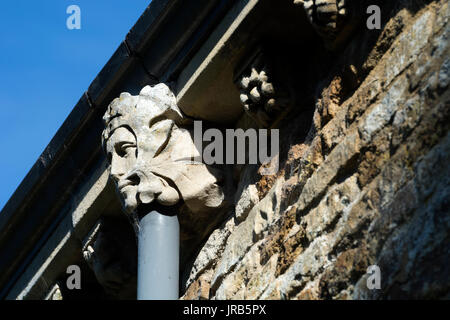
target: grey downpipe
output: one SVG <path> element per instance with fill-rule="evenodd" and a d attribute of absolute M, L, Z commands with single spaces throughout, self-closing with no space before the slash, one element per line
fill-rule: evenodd
<path fill-rule="evenodd" d="M 138 238 L 138 267 L 137 300 L 175 300 L 179 298 L 179 239 L 180 229 L 178 219 L 176 215 L 170 216 L 161 214 L 156 211 L 152 211 L 140 219 Z"/>

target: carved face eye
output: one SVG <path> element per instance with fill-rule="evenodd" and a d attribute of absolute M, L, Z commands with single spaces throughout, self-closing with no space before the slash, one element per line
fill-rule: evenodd
<path fill-rule="evenodd" d="M 120 142 L 115 145 L 115 150 L 118 155 L 123 158 L 129 158 L 127 157 L 134 155 L 136 158 L 137 156 L 137 151 L 136 144 L 131 142 Z"/>
<path fill-rule="evenodd" d="M 114 172 L 118 170 L 123 173 L 125 173 L 125 170 L 129 170 L 137 157 L 137 146 L 136 139 L 133 133 L 128 129 L 124 127 L 119 127 L 121 128 L 116 129 L 107 142 L 106 148 L 107 150 L 107 155 L 110 166 L 111 165 Z"/>

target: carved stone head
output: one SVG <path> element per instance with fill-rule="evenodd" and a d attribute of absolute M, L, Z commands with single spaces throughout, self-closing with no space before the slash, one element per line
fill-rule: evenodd
<path fill-rule="evenodd" d="M 110 175 L 116 184 L 124 208 L 127 213 L 133 214 L 140 205 L 153 203 L 164 206 L 173 206 L 182 203 L 192 214 L 207 213 L 222 206 L 224 201 L 224 192 L 220 186 L 222 177 L 220 172 L 201 163 L 193 160 L 198 154 L 193 141 L 193 133 L 189 130 L 190 122 L 182 114 L 177 106 L 175 97 L 168 86 L 164 84 L 159 84 L 152 87 L 148 85 L 142 89 L 138 96 L 133 96 L 128 93 L 123 93 L 110 104 L 104 117 L 105 127 L 102 139 L 104 148 L 110 164 Z"/>
<path fill-rule="evenodd" d="M 294 3 L 303 6 L 309 20 L 316 31 L 324 41 L 325 47 L 330 50 L 336 50 L 343 45 L 358 26 L 361 19 L 359 18 L 365 13 L 361 9 L 364 5 L 364 1 L 360 0 L 294 0 Z"/>

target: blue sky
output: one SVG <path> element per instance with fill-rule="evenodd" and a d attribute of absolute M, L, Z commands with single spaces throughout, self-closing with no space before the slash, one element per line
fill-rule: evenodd
<path fill-rule="evenodd" d="M 60 0 L 16 0 L 2 2 L 0 13 L 0 106 L 3 129 L 1 134 L 0 177 L 0 211 L 23 179 L 89 85 L 108 60 L 128 32 L 149 4 L 151 0 L 74 0 L 70 1 Z M 67 30 L 66 21 L 69 16 L 66 12 L 68 5 L 78 5 L 81 10 L 81 30 Z"/>

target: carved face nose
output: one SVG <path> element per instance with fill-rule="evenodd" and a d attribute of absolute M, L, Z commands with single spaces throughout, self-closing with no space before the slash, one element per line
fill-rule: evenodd
<path fill-rule="evenodd" d="M 111 159 L 110 168 L 110 174 L 113 179 L 117 182 L 121 179 L 120 178 L 124 173 L 124 171 L 118 163 L 114 154 L 113 154 Z"/>
<path fill-rule="evenodd" d="M 136 156 L 137 152 L 136 147 L 136 140 L 134 135 L 126 128 L 121 127 L 116 129 L 109 139 L 107 141 L 106 147 L 108 156 L 108 160 L 110 163 L 110 174 L 117 184 L 132 169 L 136 162 Z"/>
<path fill-rule="evenodd" d="M 116 182 L 119 182 L 123 176 L 127 173 L 127 164 L 125 160 L 120 157 L 115 153 L 113 153 L 111 160 L 110 174 Z"/>
<path fill-rule="evenodd" d="M 110 175 L 116 183 L 118 189 L 120 190 L 125 187 L 131 185 L 135 186 L 139 185 L 140 179 L 139 174 L 135 173 L 132 167 L 134 163 L 128 159 L 121 157 L 115 153 L 111 157 Z"/>

